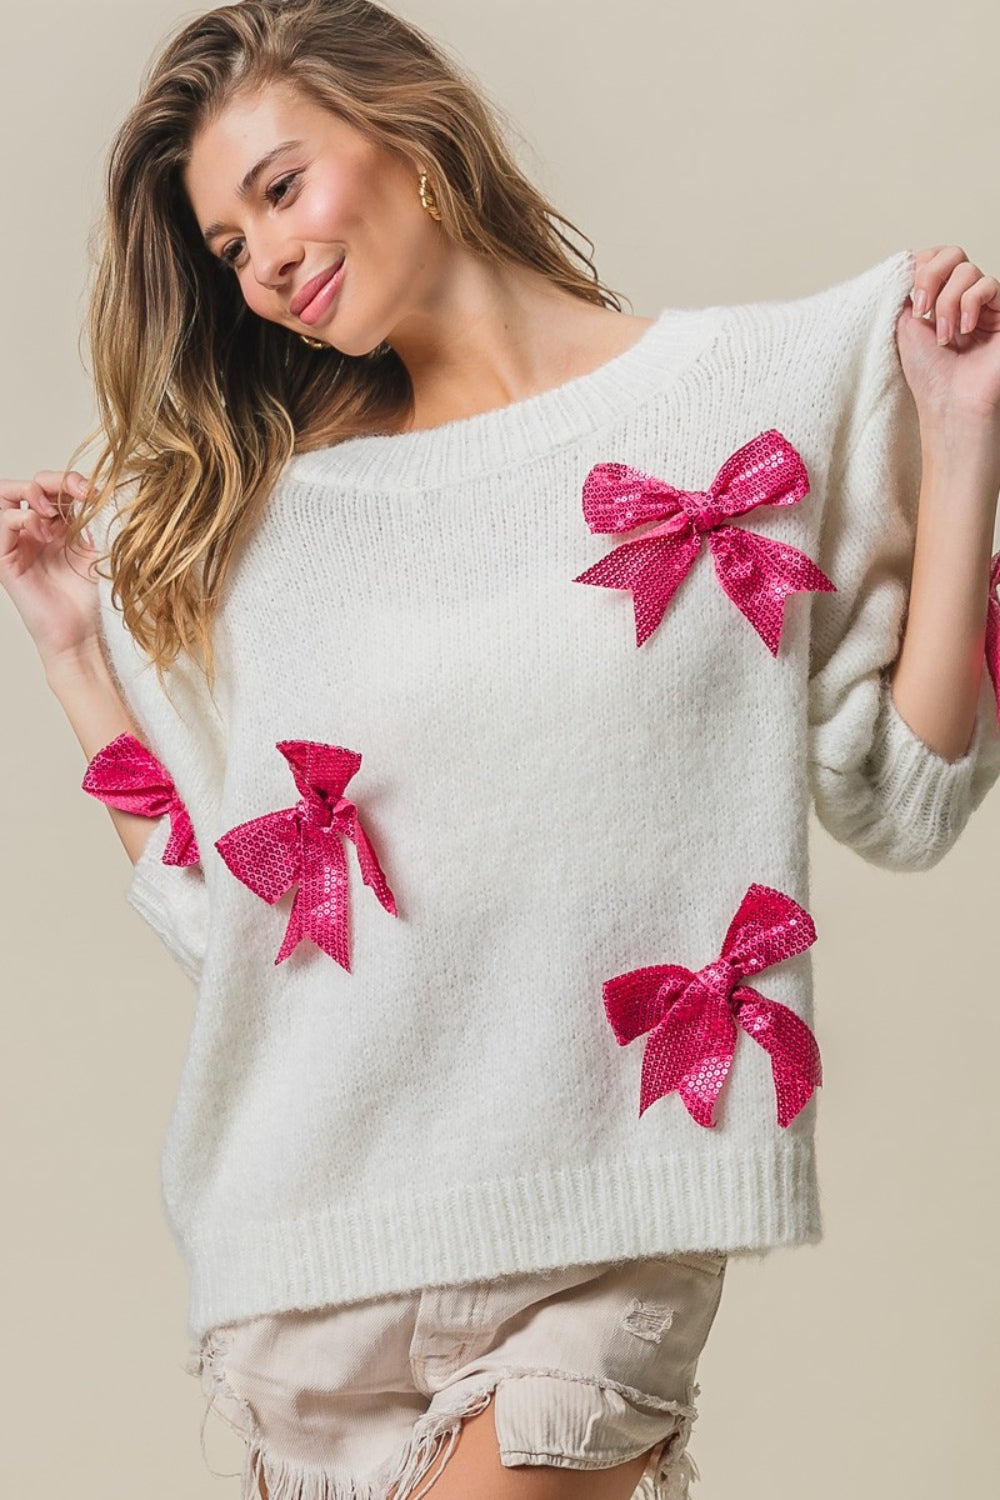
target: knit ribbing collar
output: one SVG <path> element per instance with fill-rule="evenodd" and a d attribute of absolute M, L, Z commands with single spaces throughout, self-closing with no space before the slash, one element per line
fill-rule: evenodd
<path fill-rule="evenodd" d="M 507 469 L 513 464 L 552 450 L 608 425 L 645 399 L 665 390 L 715 343 L 727 309 L 723 304 L 704 308 L 663 308 L 630 347 L 591 371 L 539 393 L 484 412 L 413 432 L 363 435 L 292 457 L 282 476 L 284 484 L 362 486 L 378 489 L 419 489 Z"/>

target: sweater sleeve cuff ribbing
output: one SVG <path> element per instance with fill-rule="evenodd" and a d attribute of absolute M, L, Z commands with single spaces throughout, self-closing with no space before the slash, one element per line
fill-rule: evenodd
<path fill-rule="evenodd" d="M 887 823 L 896 831 L 890 860 L 894 866 L 911 869 L 930 868 L 954 844 L 970 816 L 1000 772 L 1000 752 L 993 699 L 984 673 L 972 736 L 964 755 L 949 761 L 921 739 L 902 716 L 893 698 L 889 671 L 881 673 L 880 698 L 866 769 L 874 799 Z"/>
<path fill-rule="evenodd" d="M 171 818 L 165 812 L 157 821 L 133 870 L 125 895 L 126 901 L 154 930 L 194 984 L 199 985 L 207 937 L 207 895 L 204 875 L 200 866 L 165 865 L 161 859 L 171 832 Z"/>

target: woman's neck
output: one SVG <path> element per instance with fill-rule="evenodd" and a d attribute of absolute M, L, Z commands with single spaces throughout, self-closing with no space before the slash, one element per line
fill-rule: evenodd
<path fill-rule="evenodd" d="M 386 339 L 409 374 L 413 394 L 412 409 L 400 418 L 399 432 L 425 431 L 522 402 L 594 369 L 633 344 L 651 320 L 630 316 L 560 285 L 535 268 L 512 263 L 494 265 L 462 248 L 428 285 L 418 285 L 407 309 L 402 311 Z"/>

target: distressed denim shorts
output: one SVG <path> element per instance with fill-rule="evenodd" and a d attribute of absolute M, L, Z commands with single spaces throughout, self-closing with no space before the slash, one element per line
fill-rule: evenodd
<path fill-rule="evenodd" d="M 652 1451 L 631 1500 L 689 1500 L 689 1481 L 701 1477 L 686 1447 L 696 1412 L 696 1367 L 720 1302 L 727 1257 L 715 1252 L 687 1252 L 669 1257 L 570 1265 L 543 1272 L 383 1296 L 360 1302 L 266 1315 L 216 1326 L 193 1348 L 187 1370 L 198 1377 L 207 1400 L 202 1427 L 212 1410 L 246 1441 L 242 1500 L 415 1500 L 432 1486 L 455 1446 L 463 1420 L 492 1403 L 502 1465 L 548 1465 L 577 1470 L 607 1469 Z"/>

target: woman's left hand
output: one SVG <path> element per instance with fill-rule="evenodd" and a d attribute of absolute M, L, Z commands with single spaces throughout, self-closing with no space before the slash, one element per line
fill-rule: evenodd
<path fill-rule="evenodd" d="M 957 760 L 969 752 L 975 728 L 988 628 L 988 599 L 992 593 L 992 549 L 1000 482 L 1000 283 L 968 260 L 961 248 L 950 244 L 915 252 L 913 297 L 924 291 L 925 305 L 905 303 L 896 324 L 896 341 L 903 373 L 914 398 L 919 419 L 920 481 L 915 542 L 903 639 L 890 679 L 896 708 L 914 733 L 946 760 Z"/>
<path fill-rule="evenodd" d="M 903 373 L 914 397 L 921 423 L 981 421 L 1000 436 L 1000 281 L 971 262 L 960 247 L 946 244 L 915 252 L 914 304 L 906 303 L 896 324 L 896 338 Z M 915 300 L 924 292 L 923 307 Z M 963 318 L 968 328 L 962 332 Z"/>

